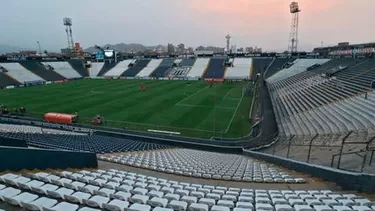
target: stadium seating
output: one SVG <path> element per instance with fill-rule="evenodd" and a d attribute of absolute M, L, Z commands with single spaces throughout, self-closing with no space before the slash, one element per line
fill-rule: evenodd
<path fill-rule="evenodd" d="M 149 59 L 140 59 L 142 60 L 138 60 L 134 65 L 134 66 L 129 68 L 120 75 L 123 77 L 134 77 L 143 69 L 149 64 L 151 60 Z"/>
<path fill-rule="evenodd" d="M 98 74 L 101 72 L 101 71 L 104 65 L 104 62 L 92 62 L 91 64 L 91 68 L 89 69 L 89 73 L 90 77 L 92 77 L 93 78 L 97 76 L 102 76 Z"/>
<path fill-rule="evenodd" d="M 186 59 L 175 60 L 175 62 L 174 62 L 176 67 L 173 68 L 169 71 L 168 76 L 168 77 L 173 78 L 182 78 L 186 77 L 187 73 L 191 70 L 192 66 L 194 65 L 196 60 L 194 59 L 188 58 L 184 58 Z"/>
<path fill-rule="evenodd" d="M 0 132 L 0 137 L 15 138 L 27 141 L 28 145 L 40 148 L 53 149 L 59 149 L 77 151 L 82 151 L 99 153 L 120 152 L 131 151 L 146 150 L 163 149 L 168 147 L 164 145 L 160 145 L 152 143 L 147 143 L 110 137 L 97 135 L 76 135 L 35 133 L 6 132 Z"/>
<path fill-rule="evenodd" d="M 152 59 L 147 65 L 146 67 L 139 72 L 136 76 L 137 77 L 149 77 L 156 68 L 160 65 L 163 60 L 161 59 Z"/>
<path fill-rule="evenodd" d="M 362 196 L 350 193 L 337 193 L 330 190 L 288 190 L 276 189 L 270 190 L 238 188 L 181 182 L 112 169 L 104 170 L 99 170 L 93 171 L 84 170 L 75 172 L 69 171 L 28 173 L 21 175 L 10 173 L 0 176 L 0 196 L 0 200 L 15 206 L 21 206 L 31 210 L 60 211 L 91 210 L 99 210 L 156 211 L 187 210 L 218 211 L 267 210 L 273 211 L 332 210 L 358 210 L 362 211 L 373 210 L 375 203 Z"/>
<path fill-rule="evenodd" d="M 71 131 L 57 130 L 53 129 L 45 128 L 34 126 L 25 125 L 5 124 L 0 123 L 0 131 L 3 132 L 7 132 L 26 133 L 30 133 L 49 134 L 56 134 L 75 135 L 86 135 L 85 133 L 69 132 Z"/>
<path fill-rule="evenodd" d="M 20 64 L 24 67 L 40 77 L 47 81 L 60 81 L 65 79 L 64 77 L 49 69 L 48 69 L 42 64 L 38 62 L 34 61 L 21 61 Z"/>
<path fill-rule="evenodd" d="M 253 62 L 251 58 L 235 58 L 232 64 L 234 65 L 232 67 L 228 67 L 225 75 L 225 79 L 249 79 L 250 77 L 250 72 L 252 64 L 252 62 Z"/>
<path fill-rule="evenodd" d="M 43 62 L 44 65 L 48 66 L 52 70 L 56 72 L 64 77 L 68 79 L 79 78 L 83 77 L 74 69 L 72 67 L 68 62 Z"/>
<path fill-rule="evenodd" d="M 206 69 L 208 64 L 210 60 L 209 58 L 197 58 L 195 62 L 191 69 L 187 75 L 187 77 L 196 78 L 200 78 Z"/>
<path fill-rule="evenodd" d="M 225 58 L 211 58 L 211 59 L 206 70 L 203 74 L 203 78 L 212 78 L 221 79 L 224 77 L 225 71 L 225 65 L 224 67 Z"/>
<path fill-rule="evenodd" d="M 11 77 L 18 81 L 20 83 L 30 82 L 37 81 L 44 81 L 44 80 L 32 72 L 28 70 L 18 63 L 3 63 L 0 65 L 8 71 L 7 74 Z"/>
<path fill-rule="evenodd" d="M 288 68 L 281 70 L 272 76 L 267 79 L 267 82 L 272 83 L 276 82 L 276 81 L 284 79 L 292 76 L 305 71 L 310 67 L 316 64 L 323 64 L 328 61 L 330 60 L 328 59 L 299 59 L 295 60 L 292 66 Z"/>
<path fill-rule="evenodd" d="M 0 88 L 4 88 L 8 86 L 16 86 L 20 85 L 20 83 L 14 79 L 10 77 L 7 73 L 1 72 L 0 73 Z"/>
<path fill-rule="evenodd" d="M 87 68 L 85 66 L 83 60 L 77 59 L 71 59 L 67 61 L 69 62 L 69 63 L 73 69 L 77 71 L 80 75 L 82 77 L 89 77 L 89 72 Z"/>
<path fill-rule="evenodd" d="M 270 66 L 267 71 L 265 76 L 264 77 L 265 79 L 270 77 L 280 70 L 281 70 L 284 65 L 285 64 L 290 60 L 287 58 L 275 58 L 275 59 Z"/>
<path fill-rule="evenodd" d="M 375 128 L 375 119 L 373 114 L 374 96 L 373 92 L 368 92 L 368 99 L 364 99 L 364 94 L 369 88 L 369 82 L 375 79 L 371 74 L 372 64 L 372 60 L 356 59 L 334 59 L 324 64 L 317 67 L 268 84 L 280 133 L 288 136 L 295 135 L 308 136 L 318 134 L 344 134 L 350 131 L 366 132 Z M 366 75 L 367 87 L 359 81 L 355 80 L 350 80 L 351 77 Z M 327 77 L 327 73 L 333 73 L 333 77 Z M 297 68 L 292 66 L 288 69 L 294 69 L 298 72 Z M 354 76 L 352 75 L 354 71 L 356 72 Z M 303 66 L 299 68 L 305 69 Z M 338 69 L 336 67 L 343 67 Z"/>
<path fill-rule="evenodd" d="M 133 62 L 135 60 L 124 60 L 120 62 L 114 67 L 104 74 L 104 76 L 114 77 L 118 77 L 119 76 L 125 71 L 129 68 L 129 64 Z"/>
<path fill-rule="evenodd" d="M 272 58 L 254 58 L 252 62 L 251 75 L 251 79 L 254 80 L 255 80 L 258 74 L 262 74 L 262 76 L 269 67 L 273 60 Z"/>
<path fill-rule="evenodd" d="M 258 162 L 248 157 L 232 154 L 225 154 L 186 149 L 171 149 L 173 150 L 155 151 L 125 154 L 121 156 L 101 155 L 99 159 L 148 169 L 187 176 L 200 177 L 210 179 L 219 179 L 252 182 L 256 182 L 301 183 L 306 182 L 301 178 L 296 178 L 284 172 L 282 172 L 277 169 Z"/>
<path fill-rule="evenodd" d="M 344 82 L 350 83 L 354 86 L 371 88 L 371 84 L 375 79 L 375 59 L 365 59 L 367 60 L 361 59 L 363 60 L 356 60 L 356 62 L 352 67 L 339 72 L 333 75 Z"/>
<path fill-rule="evenodd" d="M 154 70 L 150 76 L 151 77 L 157 77 L 157 78 L 161 77 L 165 77 L 165 73 L 171 68 L 172 68 L 173 62 L 174 64 L 174 59 L 170 58 L 165 58 L 167 59 L 163 59 L 163 60 L 158 67 Z"/>

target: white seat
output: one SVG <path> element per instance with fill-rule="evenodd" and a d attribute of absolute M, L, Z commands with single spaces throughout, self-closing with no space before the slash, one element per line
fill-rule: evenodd
<path fill-rule="evenodd" d="M 64 195 L 64 199 L 70 202 L 75 203 L 79 203 L 83 204 L 83 199 L 89 199 L 91 196 L 91 194 L 82 192 L 76 192 L 71 195 Z"/>
<path fill-rule="evenodd" d="M 350 207 L 346 206 L 332 206 L 332 208 L 338 211 L 352 211 L 352 209 Z"/>
<path fill-rule="evenodd" d="M 131 196 L 128 200 L 130 201 L 128 202 L 142 204 L 146 204 L 149 199 L 149 197 L 144 195 L 134 194 L 136 195 Z"/>
<path fill-rule="evenodd" d="M 3 181 L 1 182 L 6 183 L 5 180 L 5 179 L 12 180 L 18 177 L 19 176 L 11 173 L 8 173 L 0 176 L 0 181 Z"/>
<path fill-rule="evenodd" d="M 314 211 L 316 210 L 311 207 L 312 206 L 306 205 L 296 205 L 294 206 L 295 210 L 296 211 Z"/>
<path fill-rule="evenodd" d="M 103 208 L 103 204 L 106 203 L 107 203 L 111 200 L 107 197 L 105 197 L 98 195 L 96 195 L 88 199 L 83 199 L 83 202 L 88 206 L 96 208 Z"/>
<path fill-rule="evenodd" d="M 289 205 L 285 204 L 279 204 L 275 205 L 275 210 L 278 211 L 294 211 L 294 208 Z"/>
<path fill-rule="evenodd" d="M 211 209 L 211 211 L 230 211 L 230 208 L 225 206 L 214 205 Z"/>
<path fill-rule="evenodd" d="M 234 208 L 234 202 L 229 200 L 219 200 L 217 203 L 218 206 L 223 206 L 227 207 L 231 209 Z"/>
<path fill-rule="evenodd" d="M 83 187 L 78 187 L 78 190 L 82 192 L 93 194 L 94 194 L 95 191 L 100 189 L 100 188 L 99 186 L 87 185 Z"/>
<path fill-rule="evenodd" d="M 123 211 L 129 206 L 129 202 L 116 199 L 113 200 L 108 203 L 104 203 L 103 206 L 103 208 L 110 211 L 119 211 L 117 210 Z"/>
<path fill-rule="evenodd" d="M 151 210 L 151 206 L 148 205 L 135 203 L 136 204 L 132 204 L 129 208 L 125 208 L 125 210 L 130 211 L 149 211 Z"/>
<path fill-rule="evenodd" d="M 197 197 L 191 196 L 185 196 L 181 197 L 180 201 L 184 201 L 188 203 L 188 204 L 197 203 L 198 200 Z"/>
<path fill-rule="evenodd" d="M 13 197 L 21 193 L 21 190 L 10 187 L 0 190 L 0 199 L 4 201 L 4 197 Z"/>
<path fill-rule="evenodd" d="M 236 207 L 232 210 L 235 211 L 249 211 L 250 210 L 251 211 L 251 209 L 244 208 L 240 208 Z"/>
<path fill-rule="evenodd" d="M 173 211 L 173 209 L 167 208 L 157 207 L 152 210 L 154 211 Z"/>
<path fill-rule="evenodd" d="M 50 208 L 57 204 L 58 202 L 57 200 L 44 197 L 42 197 L 34 201 L 28 202 L 21 202 L 22 206 L 29 210 L 36 211 L 42 210 L 43 206 L 45 208 Z"/>
<path fill-rule="evenodd" d="M 115 199 L 126 201 L 131 197 L 131 194 L 127 192 L 119 191 L 118 192 L 111 194 L 110 193 L 110 198 Z"/>
<path fill-rule="evenodd" d="M 353 201 L 358 202 L 361 204 L 359 205 L 366 206 L 375 206 L 375 202 L 371 202 L 370 200 L 366 199 L 356 199 Z"/>
<path fill-rule="evenodd" d="M 270 204 L 256 203 L 255 207 L 257 211 L 258 210 L 268 210 L 273 211 L 274 209 L 274 207 Z"/>
<path fill-rule="evenodd" d="M 239 196 L 238 201 L 241 202 L 254 202 L 254 201 L 253 197 Z"/>
<path fill-rule="evenodd" d="M 250 209 L 254 209 L 254 207 L 252 203 L 248 202 L 237 202 L 236 205 L 237 208 L 243 208 Z"/>
<path fill-rule="evenodd" d="M 216 204 L 216 201 L 214 199 L 206 198 L 201 198 L 200 200 L 199 198 L 199 203 L 202 204 L 206 204 L 210 207 L 211 207 Z"/>
<path fill-rule="evenodd" d="M 233 195 L 223 195 L 222 198 L 222 200 L 227 200 L 235 202 L 237 201 L 237 197 Z"/>
<path fill-rule="evenodd" d="M 352 209 L 358 211 L 373 211 L 374 209 L 369 208 L 371 207 L 365 206 L 352 206 Z"/>
<path fill-rule="evenodd" d="M 208 205 L 207 204 L 203 204 L 194 203 L 190 204 L 190 205 L 188 209 L 188 211 L 208 211 L 209 209 Z"/>
<path fill-rule="evenodd" d="M 164 193 L 160 191 L 152 190 L 146 194 L 151 197 L 159 197 L 159 198 L 163 197 Z"/>
<path fill-rule="evenodd" d="M 181 211 L 185 211 L 187 209 L 188 203 L 184 201 L 182 201 L 172 200 L 167 206 L 167 208 L 172 208 L 170 209 Z"/>
<path fill-rule="evenodd" d="M 147 201 L 147 204 L 153 207 L 166 207 L 168 203 L 168 199 L 158 197 L 154 197 Z"/>
<path fill-rule="evenodd" d="M 202 192 L 196 191 L 192 191 L 191 193 L 190 191 L 190 196 L 193 196 L 199 198 L 197 199 L 203 198 L 205 194 Z"/>
<path fill-rule="evenodd" d="M 36 200 L 38 197 L 38 195 L 27 193 L 29 192 L 24 192 L 20 194 L 12 197 L 3 196 L 4 200 L 5 201 L 11 204 L 17 206 L 21 206 L 22 208 L 21 202 L 30 202 Z"/>
<path fill-rule="evenodd" d="M 130 191 L 132 194 L 145 195 L 148 193 L 148 190 L 144 188 L 138 188 L 140 187 L 136 188 Z"/>
<path fill-rule="evenodd" d="M 42 210 L 43 211 L 69 211 L 67 210 L 72 211 L 76 211 L 79 207 L 79 206 L 75 204 L 71 204 L 66 202 L 62 202 L 50 208 L 43 207 Z"/>
<path fill-rule="evenodd" d="M 330 207 L 326 205 L 317 205 L 312 207 L 317 211 L 336 211 Z"/>
<path fill-rule="evenodd" d="M 122 186 L 116 187 L 116 190 L 120 191 L 129 192 L 133 189 L 133 187 L 128 185 L 120 185 Z"/>
<path fill-rule="evenodd" d="M 66 187 L 61 187 L 63 188 L 60 188 L 56 190 L 47 190 L 47 195 L 51 197 L 56 198 L 63 199 L 63 196 L 66 195 L 70 195 L 74 193 L 74 190 L 65 188 Z"/>
<path fill-rule="evenodd" d="M 102 211 L 100 209 L 96 209 L 87 207 L 84 207 L 78 210 L 79 211 Z"/>
<path fill-rule="evenodd" d="M 49 184 L 45 184 L 45 185 L 38 187 L 31 187 L 31 189 L 34 193 L 35 192 L 39 194 L 42 194 L 47 195 L 47 191 L 54 191 L 58 189 L 59 187 L 55 185 Z"/>
<path fill-rule="evenodd" d="M 25 182 L 16 182 L 16 185 L 21 188 L 27 190 L 31 190 L 32 187 L 40 187 L 45 184 L 43 183 L 45 182 L 43 182 L 36 180 L 32 180 L 30 181 L 23 183 Z"/>
<path fill-rule="evenodd" d="M 213 193 L 208 193 L 207 195 L 206 193 L 206 198 L 217 200 L 221 199 L 221 196 L 219 194 Z"/>
<path fill-rule="evenodd" d="M 19 186 L 16 184 L 21 183 L 26 183 L 32 180 L 29 180 L 31 179 L 22 176 L 18 176 L 18 177 L 11 179 L 10 177 L 8 178 L 3 178 L 5 183 L 13 186 Z"/>
<path fill-rule="evenodd" d="M 111 194 L 115 193 L 115 190 L 114 189 L 102 188 L 103 189 L 95 190 L 94 192 L 95 194 L 100 195 L 105 197 L 109 197 Z"/>

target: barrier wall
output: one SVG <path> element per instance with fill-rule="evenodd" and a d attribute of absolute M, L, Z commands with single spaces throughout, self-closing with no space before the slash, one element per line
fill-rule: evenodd
<path fill-rule="evenodd" d="M 354 190 L 363 192 L 368 193 L 375 193 L 375 174 L 369 174 L 357 173 L 341 170 L 323 166 L 320 166 L 303 162 L 280 157 L 254 151 L 244 150 L 244 154 L 255 158 L 264 160 L 297 171 L 306 173 L 316 177 L 319 177 L 326 180 L 331 181 L 336 183 L 346 190 Z"/>
<path fill-rule="evenodd" d="M 81 152 L 63 151 L 54 150 L 32 149 L 25 148 L 5 147 L 0 147 L 0 172 L 7 170 L 14 171 L 19 171 L 23 169 L 33 170 L 34 169 L 39 169 L 43 170 L 48 168 L 53 169 L 80 168 L 97 168 L 98 166 L 96 154 L 92 153 Z"/>
<path fill-rule="evenodd" d="M 0 135 L 0 146 L 13 147 L 20 147 L 27 148 L 28 146 L 26 141 L 24 140 L 12 138 L 4 137 L 1 136 L 1 133 Z"/>

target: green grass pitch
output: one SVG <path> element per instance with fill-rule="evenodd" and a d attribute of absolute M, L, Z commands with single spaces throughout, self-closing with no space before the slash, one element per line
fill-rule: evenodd
<path fill-rule="evenodd" d="M 105 118 L 107 126 L 141 130 L 147 130 L 152 129 L 179 132 L 184 136 L 209 138 L 213 136 L 231 138 L 245 136 L 251 131 L 251 124 L 248 120 L 252 96 L 244 95 L 244 88 L 251 86 L 249 82 L 240 82 L 217 84 L 212 87 L 202 81 L 172 81 L 150 80 L 109 80 L 105 79 L 99 80 L 87 79 L 65 83 L 5 90 L 0 90 L 0 103 L 6 105 L 10 108 L 25 106 L 29 115 L 42 118 L 44 113 L 51 112 L 71 113 L 78 112 L 81 122 L 89 124 L 94 115 L 100 114 Z M 140 83 L 146 86 L 147 90 L 140 90 Z"/>

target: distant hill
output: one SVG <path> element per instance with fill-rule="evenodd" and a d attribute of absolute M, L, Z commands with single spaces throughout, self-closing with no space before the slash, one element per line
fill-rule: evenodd
<path fill-rule="evenodd" d="M 20 48 L 15 46 L 3 45 L 0 44 L 0 54 L 8 53 L 19 52 L 19 50 Z"/>
<path fill-rule="evenodd" d="M 152 46 L 145 46 L 141 44 L 135 43 L 126 44 L 124 43 L 121 43 L 117 44 L 113 44 L 115 45 L 109 44 L 107 44 L 100 47 L 104 48 L 107 46 L 111 49 L 121 52 L 137 52 L 141 51 L 152 50 L 156 49 L 161 48 L 165 49 L 166 47 L 162 45 Z M 96 46 L 93 46 L 86 49 L 84 50 L 87 52 L 93 53 L 99 51 L 94 47 Z"/>

